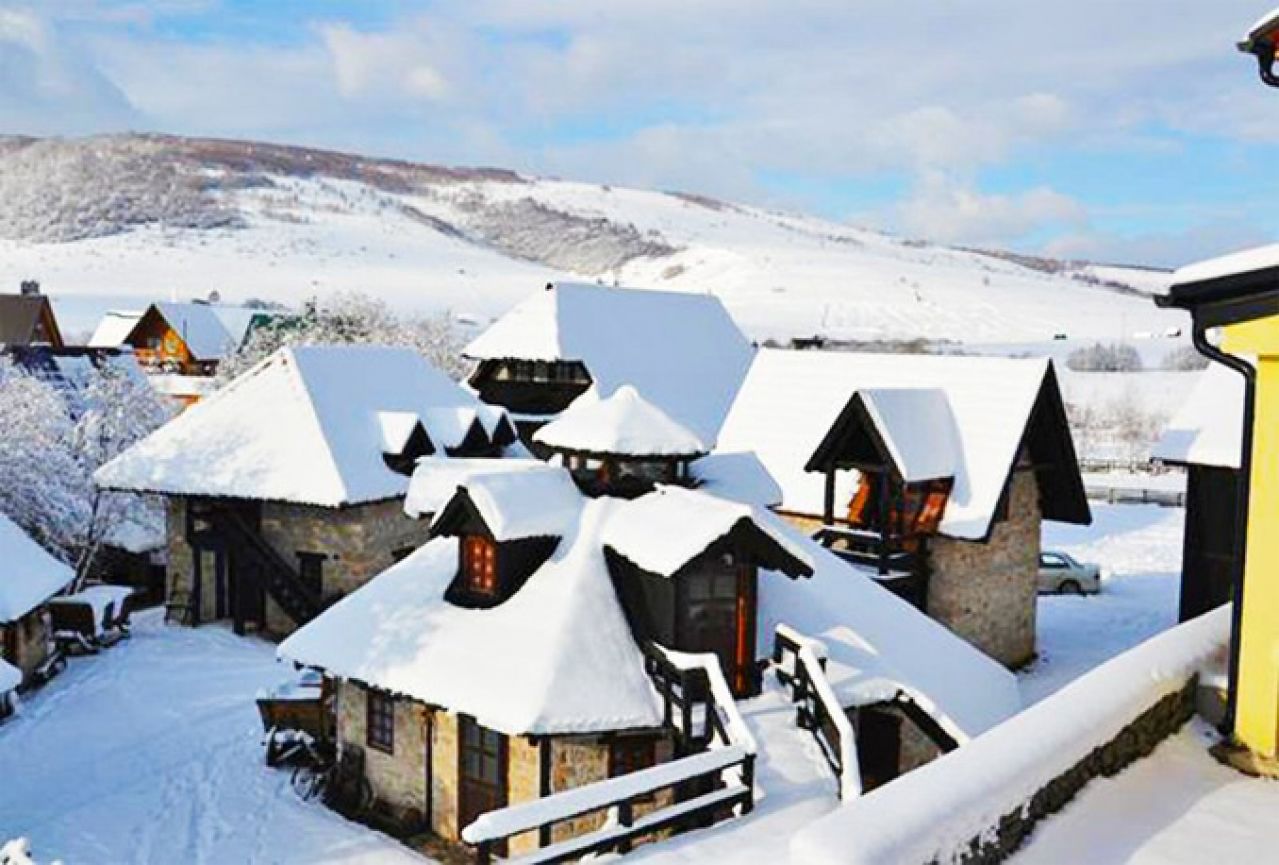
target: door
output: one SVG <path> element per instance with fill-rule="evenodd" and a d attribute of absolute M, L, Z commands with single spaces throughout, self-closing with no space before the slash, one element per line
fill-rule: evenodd
<path fill-rule="evenodd" d="M 868 792 L 900 776 L 902 717 L 882 707 L 868 706 L 856 710 L 853 719 L 859 766 L 864 791 Z"/>
<path fill-rule="evenodd" d="M 735 696 L 749 696 L 753 689 L 755 613 L 755 569 L 735 562 L 731 555 L 715 557 L 685 577 L 685 601 L 678 648 L 683 651 L 712 653 L 717 656 L 725 676 Z"/>
<path fill-rule="evenodd" d="M 459 716 L 459 783 L 458 828 L 459 832 L 482 814 L 505 807 L 507 802 L 506 787 L 507 741 L 504 735 L 488 729 L 466 716 Z M 499 854 L 504 855 L 505 851 L 500 849 Z"/>

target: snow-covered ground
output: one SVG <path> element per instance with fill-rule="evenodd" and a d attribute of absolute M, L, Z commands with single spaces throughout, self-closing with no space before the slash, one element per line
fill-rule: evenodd
<path fill-rule="evenodd" d="M 1274 863 L 1279 857 L 1276 846 L 1275 816 L 1279 811 L 1279 783 L 1249 778 L 1216 762 L 1207 751 L 1215 736 L 1201 721 L 1194 721 L 1150 755 L 1114 778 L 1094 781 L 1056 817 L 1040 825 L 1021 852 L 1010 861 L 1015 865 L 1202 865 L 1206 863 Z"/>
<path fill-rule="evenodd" d="M 133 637 L 98 656 L 72 659 L 67 670 L 23 705 L 20 715 L 0 726 L 0 839 L 28 836 L 38 862 L 61 859 L 65 865 L 113 865 L 127 863 L 329 863 L 390 865 L 428 862 L 387 837 L 351 823 L 316 804 L 302 802 L 291 790 L 288 773 L 265 768 L 254 698 L 258 690 L 289 678 L 290 669 L 274 661 L 274 646 L 212 626 L 194 630 L 164 627 L 156 610 L 139 616 Z"/>
<path fill-rule="evenodd" d="M 1084 527 L 1045 523 L 1043 548 L 1063 550 L 1082 561 L 1097 562 L 1107 569 L 1101 593 L 1093 597 L 1042 596 L 1038 608 L 1038 661 L 1021 676 L 1023 699 L 1027 704 L 1037 702 L 1093 667 L 1175 624 L 1177 616 L 1184 510 L 1150 505 L 1107 505 L 1093 502 L 1093 526 Z"/>

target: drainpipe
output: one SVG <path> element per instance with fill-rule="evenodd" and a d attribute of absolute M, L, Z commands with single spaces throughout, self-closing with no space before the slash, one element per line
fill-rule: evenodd
<path fill-rule="evenodd" d="M 1243 359 L 1227 353 L 1207 341 L 1206 326 L 1194 314 L 1192 337 L 1194 346 L 1202 355 L 1243 375 L 1245 385 L 1241 442 L 1240 469 L 1236 494 L 1236 522 L 1233 541 L 1234 561 L 1231 639 L 1228 672 L 1228 698 L 1226 712 L 1219 728 L 1223 735 L 1233 738 L 1237 701 L 1244 585 L 1244 561 L 1246 552 L 1256 386 L 1256 369 Z"/>

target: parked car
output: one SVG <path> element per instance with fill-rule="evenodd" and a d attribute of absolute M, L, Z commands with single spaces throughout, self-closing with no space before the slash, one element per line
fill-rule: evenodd
<path fill-rule="evenodd" d="M 1040 594 L 1071 594 L 1078 595 L 1099 593 L 1101 589 L 1102 570 L 1099 565 L 1090 563 L 1081 563 L 1066 553 L 1058 551 L 1044 550 L 1039 555 L 1038 590 Z"/>

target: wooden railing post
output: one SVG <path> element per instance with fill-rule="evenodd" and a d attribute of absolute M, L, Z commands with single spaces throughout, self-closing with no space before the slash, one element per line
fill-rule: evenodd
<path fill-rule="evenodd" d="M 626 829 L 632 828 L 633 822 L 633 803 L 629 800 L 624 800 L 618 804 L 618 821 L 620 826 Z M 618 845 L 618 852 L 623 853 L 627 853 L 631 851 L 632 847 L 632 840 L 630 835 L 626 834 L 621 840 Z"/>
<path fill-rule="evenodd" d="M 755 754 L 747 753 L 742 763 L 741 781 L 747 789 L 746 799 L 742 805 L 742 816 L 752 812 L 754 803 Z"/>
<path fill-rule="evenodd" d="M 490 865 L 492 858 L 491 848 L 492 842 L 487 840 L 479 843 L 476 850 L 475 859 L 477 865 Z"/>

